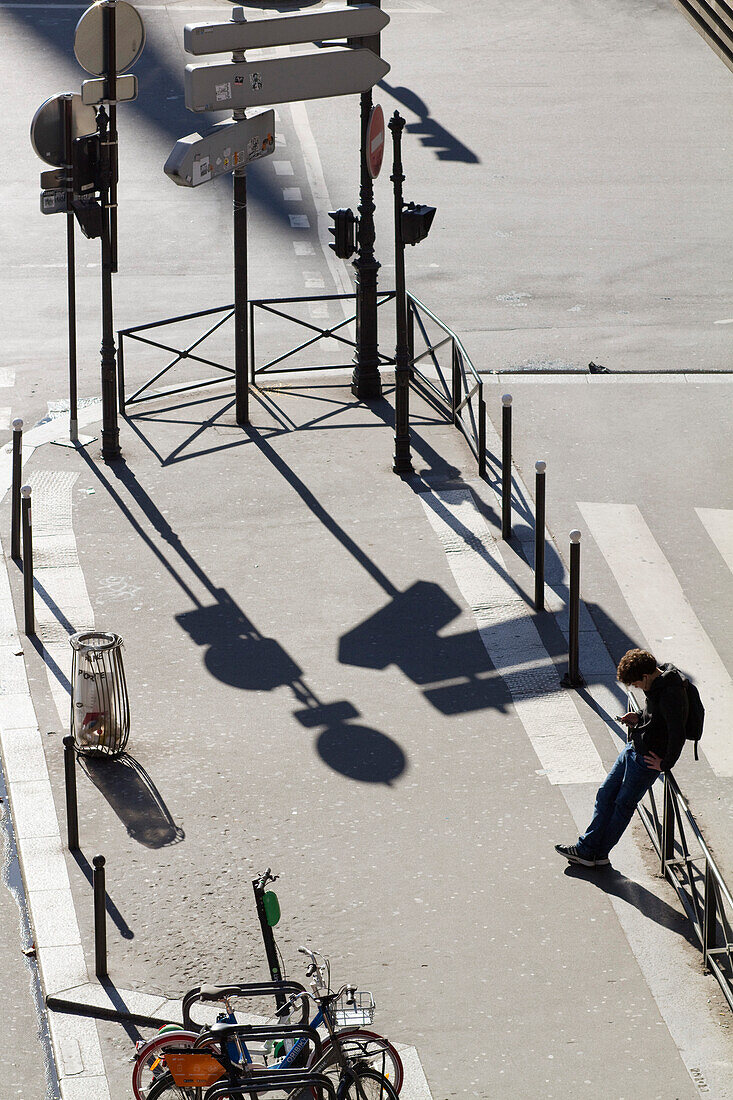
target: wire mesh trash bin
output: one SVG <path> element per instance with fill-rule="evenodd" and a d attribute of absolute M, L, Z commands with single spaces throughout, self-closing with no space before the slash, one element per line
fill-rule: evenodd
<path fill-rule="evenodd" d="M 71 682 L 72 686 L 71 707 L 71 730 L 77 750 L 86 754 L 117 755 L 124 751 L 129 737 L 129 703 L 121 651 L 123 644 L 122 638 L 115 634 L 96 631 L 75 633 L 69 639 L 73 652 Z"/>

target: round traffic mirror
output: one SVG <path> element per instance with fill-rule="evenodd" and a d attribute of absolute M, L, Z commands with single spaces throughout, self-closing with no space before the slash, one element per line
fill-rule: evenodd
<path fill-rule="evenodd" d="M 75 93 L 61 93 L 46 100 L 37 110 L 31 124 L 30 135 L 32 147 L 38 156 L 47 163 L 55 167 L 63 167 L 69 163 L 71 150 L 66 148 L 65 117 L 65 101 L 71 101 L 71 140 L 97 132 L 97 119 L 94 107 L 83 104 L 81 96 Z"/>

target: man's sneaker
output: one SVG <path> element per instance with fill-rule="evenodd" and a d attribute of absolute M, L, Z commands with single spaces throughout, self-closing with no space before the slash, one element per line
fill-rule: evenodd
<path fill-rule="evenodd" d="M 598 866 L 606 866 L 610 864 L 610 860 L 606 857 L 598 858 L 590 858 L 583 855 L 579 852 L 577 845 L 563 845 L 557 844 L 554 849 L 571 863 L 577 864 L 591 868 Z"/>

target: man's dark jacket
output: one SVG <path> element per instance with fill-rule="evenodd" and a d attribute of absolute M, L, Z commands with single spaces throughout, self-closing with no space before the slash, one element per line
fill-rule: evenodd
<path fill-rule="evenodd" d="M 661 757 L 661 771 L 668 771 L 674 766 L 684 746 L 689 705 L 685 683 L 681 673 L 670 663 L 659 666 L 662 672 L 652 683 L 646 695 L 646 704 L 638 722 L 632 729 L 631 739 L 638 754 L 643 756 L 651 751 Z"/>

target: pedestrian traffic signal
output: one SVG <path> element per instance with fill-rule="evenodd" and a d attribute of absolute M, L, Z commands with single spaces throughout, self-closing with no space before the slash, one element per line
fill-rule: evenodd
<path fill-rule="evenodd" d="M 356 231 L 357 219 L 352 210 L 348 208 L 329 212 L 329 216 L 334 219 L 334 227 L 329 228 L 329 232 L 335 237 L 335 241 L 329 245 L 339 258 L 346 259 L 350 258 L 356 250 Z"/>
<path fill-rule="evenodd" d="M 436 212 L 436 208 L 424 205 L 420 205 L 410 202 L 403 208 L 401 216 L 401 235 L 404 244 L 414 245 L 425 239 L 429 232 Z"/>

